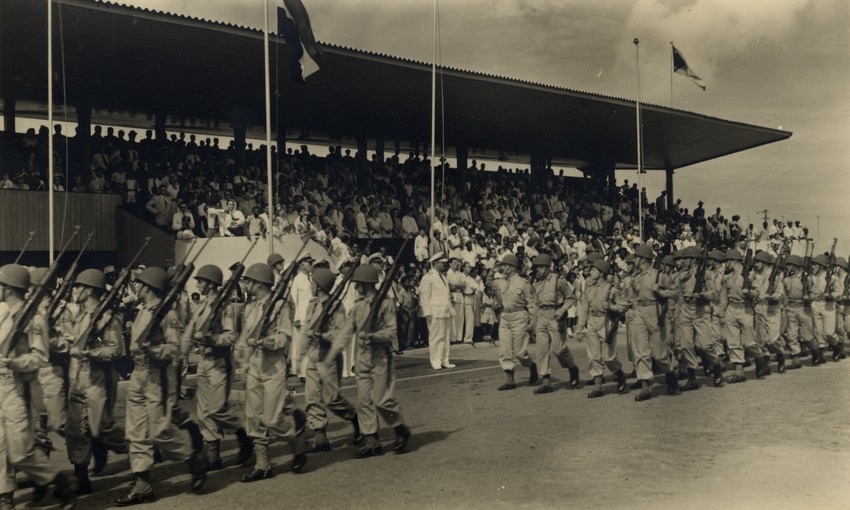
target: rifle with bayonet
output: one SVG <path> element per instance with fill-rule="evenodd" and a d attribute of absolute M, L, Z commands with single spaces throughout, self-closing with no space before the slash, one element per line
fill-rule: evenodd
<path fill-rule="evenodd" d="M 268 326 L 275 320 L 281 307 L 276 306 L 277 302 L 283 300 L 282 306 L 286 306 L 286 299 L 288 299 L 291 283 L 298 269 L 298 259 L 306 248 L 311 238 L 309 235 L 302 238 L 302 245 L 290 264 L 282 274 L 277 285 L 273 288 L 270 296 L 264 306 L 261 320 L 257 324 L 255 333 L 246 337 L 258 339 L 264 337 Z"/>
<path fill-rule="evenodd" d="M 230 267 L 231 275 L 229 278 L 219 290 L 211 304 L 209 309 L 209 313 L 204 321 L 199 328 L 199 332 L 206 336 L 213 333 L 212 328 L 217 319 L 229 302 L 231 295 L 238 286 L 243 274 L 245 270 L 244 262 L 258 242 L 259 238 L 254 238 L 254 240 L 241 261 Z"/>
<path fill-rule="evenodd" d="M 707 266 L 708 255 L 710 251 L 713 237 L 711 235 L 707 238 L 700 256 L 695 276 L 695 281 L 693 291 L 693 295 L 699 295 L 703 293 L 705 286 L 705 279 Z"/>
<path fill-rule="evenodd" d="M 831 292 L 831 286 L 835 263 L 835 251 L 837 243 L 837 239 L 835 237 L 829 254 L 827 258 L 827 265 L 826 269 L 825 280 L 824 295 L 827 301 L 832 301 Z"/>
<path fill-rule="evenodd" d="M 108 313 L 115 314 L 120 304 L 123 288 L 129 280 L 131 269 L 135 264 L 141 254 L 150 242 L 151 237 L 146 237 L 144 243 L 126 267 L 122 268 L 116 280 L 112 286 L 103 296 L 93 314 L 87 326 L 80 334 L 76 341 L 84 340 L 83 344 L 87 349 L 91 339 L 100 339 L 104 332 L 109 321 L 105 321 L 101 324 L 103 318 Z"/>
<path fill-rule="evenodd" d="M 778 275 L 784 266 L 785 260 L 790 253 L 790 239 L 785 239 L 781 247 L 780 251 L 775 260 L 769 276 L 767 294 L 770 295 L 774 294 L 776 287 L 776 280 Z"/>
<path fill-rule="evenodd" d="M 406 238 L 393 262 L 393 264 L 387 272 L 384 279 L 376 293 L 372 301 L 369 314 L 361 325 L 358 331 L 366 334 L 370 333 L 376 329 L 378 325 L 378 313 L 401 266 L 400 261 L 402 254 L 410 239 Z"/>
<path fill-rule="evenodd" d="M 802 269 L 801 280 L 803 289 L 802 293 L 803 299 L 805 303 L 810 303 L 810 287 L 811 261 L 814 250 L 814 246 L 810 239 L 806 239 L 806 249 Z"/>
<path fill-rule="evenodd" d="M 23 306 L 16 316 L 12 327 L 8 335 L 0 344 L 0 346 L 4 346 L 1 357 L 6 358 L 12 353 L 17 353 L 17 348 L 20 344 L 22 339 L 26 336 L 26 331 L 30 323 L 39 311 L 39 306 L 49 292 L 56 278 L 59 266 L 59 260 L 79 233 L 81 226 L 76 226 L 73 233 L 54 261 L 41 281 L 41 285 L 35 286 L 35 291 L 30 294 Z M 45 330 L 44 334 L 48 334 Z"/>
<path fill-rule="evenodd" d="M 326 330 L 328 323 L 338 309 L 342 302 L 342 298 L 355 271 L 360 265 L 359 262 L 350 267 L 344 275 L 342 279 L 323 304 L 321 313 L 314 322 L 307 327 L 306 331 L 311 335 L 320 335 Z"/>
<path fill-rule="evenodd" d="M 14 262 L 16 264 L 18 264 L 20 260 L 28 248 L 37 232 L 38 231 L 30 231 L 27 241 L 22 249 L 19 253 Z"/>
<path fill-rule="evenodd" d="M 88 236 L 78 255 L 64 276 L 62 283 L 50 302 L 46 312 L 46 316 L 48 323 L 52 328 L 67 306 L 77 273 L 79 261 L 82 255 L 85 251 L 95 232 L 91 232 Z"/>

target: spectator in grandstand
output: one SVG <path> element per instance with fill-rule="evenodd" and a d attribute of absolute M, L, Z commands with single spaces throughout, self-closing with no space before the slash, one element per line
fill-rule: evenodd
<path fill-rule="evenodd" d="M 0 189 L 14 189 L 14 183 L 9 177 L 8 173 L 4 173 L 0 174 Z"/>
<path fill-rule="evenodd" d="M 171 228 L 176 232 L 181 232 L 188 226 L 189 230 L 195 231 L 195 222 L 193 214 L 189 211 L 186 202 L 180 202 L 177 207 L 177 211 L 173 214 L 171 222 Z"/>

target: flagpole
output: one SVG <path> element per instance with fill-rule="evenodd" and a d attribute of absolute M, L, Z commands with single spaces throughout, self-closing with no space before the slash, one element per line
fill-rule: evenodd
<path fill-rule="evenodd" d="M 670 101 L 671 109 L 673 106 L 673 83 L 675 63 L 674 59 L 673 50 L 674 46 L 671 40 L 671 59 L 670 74 L 671 78 L 670 79 Z"/>
<path fill-rule="evenodd" d="M 642 160 L 642 141 L 641 136 L 642 128 L 640 104 L 640 99 L 641 95 L 640 88 L 639 44 L 639 38 L 633 40 L 636 50 L 636 64 L 637 86 L 636 109 L 636 127 L 637 149 L 637 160 L 639 185 L 638 200 L 639 218 L 638 218 L 640 238 L 642 242 L 644 238 L 642 195 L 643 169 Z"/>
<path fill-rule="evenodd" d="M 432 84 L 431 107 L 431 139 L 430 143 L 431 163 L 431 173 L 430 190 L 431 196 L 430 235 L 433 242 L 434 240 L 433 232 L 435 223 L 435 175 L 436 171 L 434 166 L 435 160 L 435 124 L 436 102 L 436 62 L 437 40 L 437 0 L 434 0 L 434 35 L 432 65 Z"/>
<path fill-rule="evenodd" d="M 268 0 L 264 0 L 265 9 L 264 52 L 265 109 L 266 123 L 267 189 L 268 212 L 269 230 L 273 224 L 274 207 L 273 202 L 272 167 L 271 134 L 270 70 L 269 61 L 270 56 L 269 47 L 269 5 Z M 274 237 L 270 231 L 267 237 L 268 241 L 269 254 L 274 253 Z"/>
<path fill-rule="evenodd" d="M 47 89 L 48 99 L 47 103 L 48 117 L 48 210 L 49 264 L 52 264 L 54 260 L 54 242 L 55 238 L 54 225 L 54 192 L 53 188 L 54 162 L 53 152 L 54 148 L 53 136 L 51 130 L 53 130 L 53 75 L 52 26 L 52 0 L 47 0 Z"/>

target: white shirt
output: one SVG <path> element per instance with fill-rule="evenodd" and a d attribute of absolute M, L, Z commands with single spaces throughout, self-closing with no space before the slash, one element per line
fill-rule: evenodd
<path fill-rule="evenodd" d="M 291 299 L 295 305 L 295 312 L 293 320 L 303 323 L 306 319 L 307 308 L 309 303 L 312 298 L 312 292 L 310 279 L 307 274 L 299 270 L 292 282 Z"/>

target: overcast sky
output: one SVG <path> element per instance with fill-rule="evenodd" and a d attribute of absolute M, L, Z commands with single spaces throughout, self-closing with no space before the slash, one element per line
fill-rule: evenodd
<path fill-rule="evenodd" d="M 819 222 L 821 248 L 838 236 L 841 256 L 850 253 L 850 177 L 847 172 L 850 155 L 850 0 L 561 0 L 443 0 L 439 3 L 441 56 L 444 65 L 633 99 L 636 95 L 634 37 L 640 38 L 642 100 L 670 106 L 670 41 L 674 42 L 708 87 L 704 92 L 681 75 L 674 76 L 672 106 L 732 120 L 793 131 L 791 139 L 677 171 L 674 192 L 691 209 L 699 201 L 758 222 L 757 210 L 768 209 L 771 217 L 802 220 L 816 236 Z M 303 0 L 319 41 L 425 61 L 432 60 L 434 0 Z M 129 4 L 259 28 L 263 25 L 263 0 L 123 0 Z M 645 183 L 652 199 L 664 188 L 663 173 L 649 173 Z M 618 178 L 636 178 L 635 172 L 621 172 Z"/>

